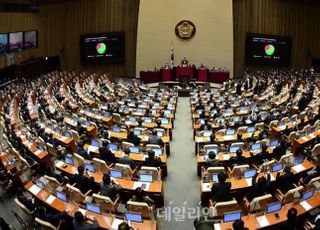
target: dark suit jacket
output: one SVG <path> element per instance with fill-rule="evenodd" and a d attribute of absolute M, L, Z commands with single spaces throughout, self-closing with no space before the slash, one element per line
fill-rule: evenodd
<path fill-rule="evenodd" d="M 101 159 L 107 162 L 115 162 L 115 158 L 114 154 L 107 148 L 105 147 L 100 147 L 99 150 L 99 155 L 100 159 Z"/>
<path fill-rule="evenodd" d="M 74 177 L 74 182 L 76 183 L 75 187 L 79 188 L 82 193 L 86 193 L 90 188 L 89 186 L 91 183 L 90 179 L 87 177 L 83 175 L 75 174 Z"/>
<path fill-rule="evenodd" d="M 134 167 L 134 160 L 127 156 L 125 156 L 120 158 L 119 159 L 119 163 L 124 164 L 130 165 L 130 167 Z"/>
<path fill-rule="evenodd" d="M 145 166 L 154 167 L 160 167 L 161 165 L 161 160 L 160 160 L 157 158 L 150 159 L 149 157 L 145 159 L 145 163 L 144 164 Z"/>
<path fill-rule="evenodd" d="M 298 217 L 297 216 L 296 220 L 290 221 L 291 220 L 287 220 L 281 223 L 277 226 L 276 225 L 276 230 L 300 230 L 304 229 L 302 223 L 304 222 Z"/>
<path fill-rule="evenodd" d="M 221 166 L 220 161 L 217 159 L 213 159 L 215 160 L 208 160 L 206 163 L 207 167 L 216 167 Z"/>
<path fill-rule="evenodd" d="M 148 141 L 148 143 L 152 144 L 161 145 L 162 143 L 162 142 L 161 138 L 155 135 L 150 135 Z"/>
<path fill-rule="evenodd" d="M 278 188 L 284 193 L 285 193 L 292 188 L 293 188 L 294 179 L 294 175 L 290 172 L 291 173 L 286 173 L 282 175 L 278 174 L 277 173 L 276 183 L 278 184 Z"/>
<path fill-rule="evenodd" d="M 231 184 L 230 182 L 226 182 L 221 184 L 219 183 L 217 183 L 213 184 L 212 189 L 211 187 L 213 198 L 213 200 L 217 202 L 228 201 L 232 200 L 232 196 L 230 195 L 231 189 Z"/>

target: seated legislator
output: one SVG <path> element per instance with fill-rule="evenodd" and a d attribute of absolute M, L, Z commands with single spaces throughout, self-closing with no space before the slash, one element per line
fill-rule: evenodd
<path fill-rule="evenodd" d="M 161 165 L 161 159 L 157 157 L 155 157 L 155 152 L 153 150 L 149 150 L 148 155 L 148 156 L 145 160 L 144 166 L 145 164 L 145 166 L 154 167 L 160 167 Z"/>
<path fill-rule="evenodd" d="M 49 222 L 53 225 L 58 226 L 60 221 L 63 219 L 64 220 L 65 220 L 69 217 L 68 216 L 67 212 L 63 212 L 55 214 L 53 213 L 48 212 L 43 206 L 37 206 L 32 214 L 33 216 L 38 218 L 44 221 Z"/>
<path fill-rule="evenodd" d="M 112 183 L 110 176 L 108 174 L 104 174 L 103 179 L 103 183 L 101 183 L 101 195 L 106 196 L 113 200 L 116 196 L 118 193 L 119 195 L 122 190 L 122 187 L 116 185 Z"/>
<path fill-rule="evenodd" d="M 243 154 L 241 149 L 238 149 L 236 152 L 236 156 L 231 157 L 230 160 L 231 163 L 237 165 L 245 164 L 247 162 L 245 162 L 246 160 L 244 156 L 241 154 Z"/>
<path fill-rule="evenodd" d="M 271 178 L 270 174 L 267 175 L 267 179 L 265 176 L 262 176 L 257 179 L 257 177 L 259 174 L 260 173 L 256 173 L 252 178 L 252 189 L 250 189 L 250 192 L 246 197 L 250 202 L 256 197 L 262 196 L 269 192 L 270 188 L 270 182 Z"/>
<path fill-rule="evenodd" d="M 77 211 L 75 214 L 75 217 L 72 223 L 73 227 L 73 229 L 82 230 L 92 230 L 99 229 L 99 225 L 97 221 L 95 219 L 91 220 L 86 219 L 81 212 Z M 93 223 L 91 225 L 89 222 L 89 221 Z"/>
<path fill-rule="evenodd" d="M 138 187 L 135 191 L 135 193 L 132 198 L 132 201 L 139 202 L 144 202 L 148 204 L 150 206 L 154 205 L 155 204 L 154 200 L 149 197 L 146 195 L 145 194 L 144 190 L 140 187 Z"/>
<path fill-rule="evenodd" d="M 78 154 L 84 158 L 88 160 L 92 160 L 92 158 L 90 154 L 90 153 L 87 152 L 83 147 L 84 147 L 84 143 L 79 143 L 77 151 L 77 155 Z"/>
<path fill-rule="evenodd" d="M 217 158 L 216 160 L 216 155 L 214 151 L 210 151 L 208 154 L 208 157 L 206 161 L 206 164 L 208 168 L 211 167 L 217 167 L 221 165 L 219 160 Z"/>
<path fill-rule="evenodd" d="M 152 131 L 152 135 L 150 135 L 148 139 L 148 143 L 151 144 L 162 145 L 163 143 L 161 137 L 157 136 L 157 132 L 158 131 L 154 130 Z"/>
<path fill-rule="evenodd" d="M 85 170 L 83 166 L 78 166 L 78 173 L 74 175 L 73 179 L 74 180 L 72 181 L 76 183 L 75 187 L 79 188 L 82 193 L 84 194 L 90 189 L 88 185 L 90 184 L 90 179 L 84 175 L 84 172 Z"/>
<path fill-rule="evenodd" d="M 231 184 L 230 182 L 226 182 L 226 179 L 227 177 L 225 173 L 219 173 L 218 176 L 218 181 L 220 182 L 213 184 L 211 189 L 212 193 L 213 201 L 218 202 L 228 201 L 232 200 L 232 196 L 230 195 L 231 191 Z"/>
<path fill-rule="evenodd" d="M 287 220 L 279 224 L 275 229 L 280 230 L 300 230 L 304 229 L 303 227 L 303 223 L 301 219 L 297 215 L 297 209 L 293 208 L 290 208 L 287 213 Z"/>
<path fill-rule="evenodd" d="M 141 142 L 141 139 L 136 135 L 135 135 L 133 131 L 130 131 L 127 137 L 127 141 L 134 144 L 135 146 L 139 146 Z"/>
<path fill-rule="evenodd" d="M 280 172 L 278 172 L 276 178 L 276 182 L 278 185 L 278 187 L 284 194 L 294 186 L 293 184 L 294 182 L 294 175 L 291 171 L 291 167 L 287 165 L 286 165 L 283 170 L 283 174 L 281 176 Z"/>
<path fill-rule="evenodd" d="M 200 217 L 194 220 L 194 226 L 196 230 L 210 230 L 214 229 L 214 225 L 213 221 L 209 221 L 206 217 L 202 216 L 200 216 Z"/>
<path fill-rule="evenodd" d="M 128 223 L 124 222 L 122 222 L 118 227 L 118 229 L 116 230 L 139 230 L 134 228 L 129 226 Z"/>
<path fill-rule="evenodd" d="M 119 163 L 123 164 L 127 164 L 128 165 L 132 168 L 136 167 L 135 166 L 134 160 L 133 159 L 129 157 L 130 151 L 130 150 L 128 147 L 124 152 L 124 156 L 120 158 L 119 157 L 119 161 L 118 159 Z"/>
<path fill-rule="evenodd" d="M 268 153 L 267 149 L 268 147 L 266 145 L 262 145 L 261 150 L 261 152 L 257 153 L 256 158 L 257 159 L 256 164 L 260 164 L 259 165 L 263 164 L 264 160 L 268 159 L 270 154 Z"/>
<path fill-rule="evenodd" d="M 320 166 L 318 165 L 317 165 L 315 170 L 313 170 L 307 173 L 309 174 L 304 178 L 303 177 L 303 182 L 304 184 L 308 184 L 312 179 L 320 176 Z"/>
<path fill-rule="evenodd" d="M 107 141 L 103 141 L 102 145 L 103 146 L 99 147 L 99 158 L 103 160 L 108 164 L 109 163 L 115 162 L 115 157 L 113 153 L 112 153 L 110 149 L 107 148 L 108 144 L 108 142 Z"/>
<path fill-rule="evenodd" d="M 249 230 L 248 228 L 244 226 L 244 222 L 242 220 L 238 220 L 236 221 L 232 224 L 233 230 Z"/>

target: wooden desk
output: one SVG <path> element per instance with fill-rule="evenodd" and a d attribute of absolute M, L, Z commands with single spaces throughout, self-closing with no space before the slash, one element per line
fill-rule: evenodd
<path fill-rule="evenodd" d="M 90 137 L 95 138 L 97 135 L 97 131 L 95 127 L 96 126 L 90 125 L 86 127 L 86 129 Z M 78 122 L 76 122 L 72 119 L 67 117 L 64 117 L 64 122 L 69 125 L 72 126 L 75 130 L 78 126 Z"/>
<path fill-rule="evenodd" d="M 50 203 L 48 203 L 48 199 L 52 194 L 47 191 L 43 189 L 40 189 L 40 191 L 36 193 L 32 193 L 33 189 L 32 189 L 34 185 L 33 182 L 30 182 L 25 185 L 25 189 L 39 200 L 48 205 L 52 208 L 57 211 L 62 212 L 66 211 L 72 217 L 74 217 L 75 212 L 79 211 L 80 206 L 77 204 L 68 203 L 56 198 Z M 100 228 L 105 229 L 110 229 L 117 220 L 116 216 L 111 214 L 104 213 L 101 215 L 86 211 L 85 216 L 90 217 L 95 217 L 97 221 L 99 224 Z M 145 221 L 142 223 L 134 223 L 132 222 L 133 227 L 143 230 L 155 230 L 157 229 L 157 225 L 156 221 L 143 220 Z"/>
<path fill-rule="evenodd" d="M 293 147 L 292 145 L 292 150 L 291 150 L 293 154 L 297 153 L 297 150 L 307 144 L 314 140 L 317 136 L 318 135 L 320 134 L 320 130 L 316 130 L 315 132 L 306 136 L 295 139 L 294 140 Z"/>

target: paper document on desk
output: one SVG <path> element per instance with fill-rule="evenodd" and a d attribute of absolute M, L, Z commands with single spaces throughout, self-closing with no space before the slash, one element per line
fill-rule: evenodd
<path fill-rule="evenodd" d="M 57 168 L 61 168 L 64 164 L 64 162 L 62 161 L 60 161 L 55 164 L 55 165 Z"/>
<path fill-rule="evenodd" d="M 210 183 L 202 183 L 202 191 L 205 192 L 210 192 L 211 190 L 211 188 Z"/>
<path fill-rule="evenodd" d="M 301 203 L 300 201 L 300 205 L 307 211 L 313 208 L 312 207 L 307 201 L 302 201 Z"/>
<path fill-rule="evenodd" d="M 277 179 L 272 175 L 274 174 L 270 174 L 270 179 L 271 181 L 275 181 Z"/>
<path fill-rule="evenodd" d="M 139 187 L 142 187 L 144 183 L 145 188 L 144 186 L 143 190 L 149 190 L 150 184 L 151 183 L 145 182 L 134 182 L 133 189 L 134 190 Z"/>
<path fill-rule="evenodd" d="M 256 219 L 260 227 L 265 227 L 270 225 L 270 224 L 267 218 L 265 217 L 267 216 L 258 216 L 260 217 L 256 217 Z"/>
<path fill-rule="evenodd" d="M 68 137 L 63 136 L 62 135 L 60 139 L 64 142 L 66 142 L 68 138 Z"/>
<path fill-rule="evenodd" d="M 248 186 L 252 186 L 252 178 L 247 178 L 245 179 L 246 181 Z"/>
<path fill-rule="evenodd" d="M 223 154 L 223 159 L 225 160 L 229 160 L 230 159 L 230 155 L 228 154 Z"/>
<path fill-rule="evenodd" d="M 315 138 L 315 136 L 313 132 L 312 134 L 310 134 L 311 139 L 312 138 Z"/>
<path fill-rule="evenodd" d="M 46 202 L 49 204 L 52 204 L 56 198 L 57 197 L 55 197 L 51 195 L 47 198 Z"/>
<path fill-rule="evenodd" d="M 78 211 L 81 212 L 85 217 L 86 210 L 81 208 L 79 208 Z"/>
<path fill-rule="evenodd" d="M 219 223 L 214 223 L 214 230 L 220 230 L 221 228 Z"/>
<path fill-rule="evenodd" d="M 42 151 L 38 149 L 36 152 L 33 153 L 38 156 Z"/>
<path fill-rule="evenodd" d="M 113 222 L 112 223 L 111 230 L 117 230 L 119 225 L 125 220 L 114 218 Z"/>
<path fill-rule="evenodd" d="M 302 164 L 298 164 L 300 165 L 297 165 L 291 168 L 294 170 L 298 173 L 305 170 L 305 168 Z"/>
<path fill-rule="evenodd" d="M 308 141 L 309 139 L 308 138 L 304 136 L 305 137 L 302 137 L 303 142 L 304 141 Z"/>
<path fill-rule="evenodd" d="M 29 188 L 29 192 L 30 192 L 35 195 L 37 195 L 41 190 L 41 188 L 35 185 L 33 185 Z"/>
<path fill-rule="evenodd" d="M 98 147 L 94 146 L 89 146 L 87 150 L 88 153 L 93 152 L 94 152 L 98 151 Z"/>

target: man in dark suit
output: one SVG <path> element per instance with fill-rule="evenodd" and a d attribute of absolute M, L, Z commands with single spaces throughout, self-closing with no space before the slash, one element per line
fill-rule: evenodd
<path fill-rule="evenodd" d="M 149 150 L 148 154 L 148 158 L 145 159 L 145 163 L 144 164 L 145 166 L 154 167 L 160 167 L 161 165 L 161 159 L 157 157 L 155 157 L 155 152 L 153 150 Z"/>
<path fill-rule="evenodd" d="M 105 141 L 102 143 L 102 147 L 99 147 L 99 158 L 103 160 L 107 163 L 111 163 L 115 162 L 115 157 L 113 153 L 112 153 L 110 149 L 107 148 L 108 143 L 109 142 Z"/>
<path fill-rule="evenodd" d="M 112 183 L 112 182 L 109 175 L 108 174 L 104 174 L 103 179 L 103 183 L 101 185 L 101 195 L 106 196 L 113 200 L 116 196 L 118 194 L 122 191 L 122 187 L 116 185 Z"/>
<path fill-rule="evenodd" d="M 293 208 L 290 208 L 287 213 L 287 220 L 279 224 L 276 228 L 278 230 L 300 230 L 304 229 L 303 226 L 303 220 L 302 222 L 301 218 L 297 217 L 297 209 Z"/>
<path fill-rule="evenodd" d="M 231 184 L 230 182 L 226 182 L 226 174 L 224 173 L 219 173 L 218 175 L 218 179 L 219 183 L 214 183 L 211 188 L 212 192 L 213 201 L 217 202 L 228 201 L 232 200 L 232 196 L 230 195 L 231 191 Z"/>
<path fill-rule="evenodd" d="M 93 223 L 91 224 L 88 223 L 88 219 L 86 219 L 80 211 L 77 211 L 74 216 L 75 216 L 75 218 L 72 223 L 73 225 L 73 229 L 82 230 L 88 230 L 99 229 L 99 225 L 96 219 L 91 220 L 89 221 Z"/>
<path fill-rule="evenodd" d="M 79 173 L 75 174 L 73 179 L 76 184 L 75 187 L 79 188 L 82 193 L 84 194 L 89 190 L 89 186 L 87 186 L 91 183 L 89 178 L 84 175 L 84 171 L 85 171 L 83 166 L 78 166 L 78 172 Z"/>
<path fill-rule="evenodd" d="M 124 152 L 124 156 L 120 158 L 119 159 L 119 163 L 123 164 L 127 164 L 128 165 L 132 168 L 136 167 L 135 166 L 134 161 L 133 159 L 129 157 L 130 151 L 130 150 L 128 147 Z"/>
<path fill-rule="evenodd" d="M 84 144 L 85 143 L 79 143 L 78 145 L 77 154 L 78 154 L 84 158 L 88 160 L 91 160 L 92 158 L 90 154 L 83 148 Z"/>
<path fill-rule="evenodd" d="M 242 154 L 242 150 L 240 149 L 239 148 L 236 152 L 236 156 L 234 156 L 230 158 L 230 162 L 233 164 L 239 165 L 244 164 L 246 163 L 246 159 L 245 158 Z"/>
<path fill-rule="evenodd" d="M 210 230 L 214 229 L 214 225 L 213 221 L 210 221 L 205 218 L 207 217 L 202 216 L 194 220 L 194 226 L 196 230 Z"/>
<path fill-rule="evenodd" d="M 161 137 L 157 136 L 157 132 L 158 131 L 154 130 L 152 131 L 152 135 L 150 135 L 148 139 L 148 143 L 152 144 L 161 145 L 163 144 Z"/>
<path fill-rule="evenodd" d="M 233 228 L 233 230 L 249 230 L 248 228 L 244 226 L 244 222 L 242 220 L 238 220 L 236 221 L 232 224 Z"/>
<path fill-rule="evenodd" d="M 291 171 L 291 167 L 287 165 L 286 165 L 283 170 L 283 174 L 281 176 L 280 172 L 277 173 L 276 178 L 276 183 L 278 184 L 278 188 L 285 194 L 286 192 L 292 188 L 293 188 L 294 179 L 294 175 Z"/>
<path fill-rule="evenodd" d="M 139 146 L 141 142 L 141 139 L 137 136 L 135 135 L 133 131 L 130 131 L 127 137 L 127 141 L 134 144 L 135 146 Z"/>
<path fill-rule="evenodd" d="M 217 167 L 221 165 L 219 160 L 215 158 L 217 157 L 216 156 L 215 152 L 211 151 L 208 153 L 208 157 L 206 163 L 207 167 Z"/>

